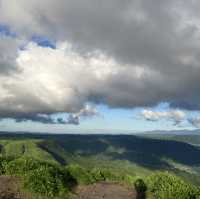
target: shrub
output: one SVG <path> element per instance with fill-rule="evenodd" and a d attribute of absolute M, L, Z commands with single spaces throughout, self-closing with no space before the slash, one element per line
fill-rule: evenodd
<path fill-rule="evenodd" d="M 123 179 L 123 183 L 124 182 L 127 184 L 132 186 L 133 185 L 134 185 L 136 177 L 131 175 L 124 175 L 122 181 Z"/>
<path fill-rule="evenodd" d="M 166 172 L 165 173 L 159 172 L 157 173 L 156 173 L 147 178 L 147 182 L 149 191 L 153 192 L 154 195 L 156 199 L 181 199 L 196 199 L 197 197 L 197 189 L 193 186 L 190 184 L 185 182 L 181 179 L 180 178 L 170 174 Z"/>
<path fill-rule="evenodd" d="M 13 160 L 13 158 L 11 157 L 0 157 L 0 175 L 7 173 L 6 172 L 6 168 L 9 162 Z"/>
<path fill-rule="evenodd" d="M 1 160 L 0 169 L 2 164 L 4 166 L 4 170 L 6 174 L 17 176 L 21 176 L 23 180 L 24 184 L 24 187 L 33 192 L 46 195 L 49 197 L 53 197 L 57 195 L 59 195 L 70 190 L 72 186 L 76 185 L 76 181 L 75 180 L 66 169 L 59 166 L 58 165 L 40 161 L 30 158 L 20 158 L 10 161 L 5 164 L 3 164 Z"/>
<path fill-rule="evenodd" d="M 104 168 L 94 168 L 90 170 L 84 168 L 78 165 L 71 165 L 67 167 L 67 169 L 70 173 L 77 181 L 80 184 L 89 184 L 101 181 L 123 181 L 124 177 L 116 174 L 117 173 L 112 172 L 112 170 Z"/>
<path fill-rule="evenodd" d="M 110 169 L 103 168 L 102 170 L 101 168 L 101 173 L 105 180 L 110 181 L 121 181 L 123 177 L 123 176 L 118 175 L 110 170 Z"/>
<path fill-rule="evenodd" d="M 138 193 L 145 193 L 147 189 L 147 187 L 145 183 L 142 179 L 137 179 L 134 183 L 135 188 Z"/>
<path fill-rule="evenodd" d="M 90 184 L 95 182 L 95 180 L 90 172 L 86 169 L 78 165 L 71 165 L 67 167 L 67 170 L 79 184 Z"/>
<path fill-rule="evenodd" d="M 48 163 L 44 163 L 37 160 L 35 160 L 31 158 L 20 158 L 9 162 L 6 166 L 5 169 L 7 174 L 12 175 L 17 175 L 22 176 L 26 174 L 28 172 L 34 169 L 38 168 L 42 165 L 46 164 Z"/>
<path fill-rule="evenodd" d="M 42 166 L 27 173 L 24 180 L 24 184 L 25 188 L 26 188 L 33 192 L 43 194 L 49 197 L 53 197 L 59 195 L 59 196 L 63 194 L 64 193 L 68 192 L 75 183 L 76 182 L 69 172 L 64 169 L 51 165 L 42 165 Z"/>
<path fill-rule="evenodd" d="M 200 187 L 198 187 L 197 190 L 197 199 L 200 199 Z"/>
<path fill-rule="evenodd" d="M 105 178 L 101 170 L 102 169 L 97 168 L 93 168 L 91 171 L 91 174 L 94 180 L 94 181 L 98 182 L 99 181 L 105 181 Z"/>

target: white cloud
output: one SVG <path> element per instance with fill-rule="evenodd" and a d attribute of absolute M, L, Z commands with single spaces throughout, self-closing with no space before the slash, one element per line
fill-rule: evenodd
<path fill-rule="evenodd" d="M 0 99 L 0 109 L 2 117 L 16 117 L 16 115 L 21 115 L 20 118 L 28 114 L 51 114 L 57 112 L 79 113 L 76 117 L 80 115 L 94 114 L 94 110 L 87 106 L 83 109 L 82 109 L 89 100 L 95 101 L 97 97 L 104 98 L 105 102 L 109 104 L 118 103 L 122 100 L 126 100 L 127 96 L 122 92 L 125 92 L 116 86 L 123 84 L 129 84 L 129 80 L 132 79 L 133 83 L 137 80 L 142 79 L 143 75 L 148 75 L 148 71 L 144 71 L 138 66 L 131 68 L 132 73 L 131 74 L 122 66 L 118 64 L 115 60 L 97 52 L 91 55 L 83 56 L 73 50 L 70 43 L 58 43 L 56 49 L 46 48 L 39 46 L 34 43 L 30 43 L 24 50 L 19 51 L 19 55 L 16 60 L 20 72 L 7 76 L 1 76 L 0 79 L 1 84 L 0 85 L 1 94 Z M 121 83 L 117 80 L 120 78 Z"/>
<path fill-rule="evenodd" d="M 161 119 L 164 119 L 171 120 L 176 124 L 178 124 L 183 121 L 186 117 L 186 116 L 185 112 L 184 112 L 180 110 L 161 111 L 144 110 L 143 110 L 141 114 L 146 120 L 153 121 L 157 121 Z"/>
<path fill-rule="evenodd" d="M 96 116 L 100 116 L 100 114 L 95 107 L 87 104 L 85 107 L 78 112 L 73 114 L 70 114 L 67 120 L 68 125 L 69 124 L 73 124 L 78 125 L 80 121 L 80 118 L 90 118 Z"/>
<path fill-rule="evenodd" d="M 172 106 L 187 109 L 200 110 L 199 79 L 200 69 L 199 64 L 200 60 L 199 58 L 200 44 L 199 39 L 200 31 L 199 27 L 200 16 L 198 11 L 200 7 L 199 1 L 189 2 L 185 0 L 178 2 L 174 0 L 154 2 L 154 3 L 144 0 L 123 1 L 119 0 L 104 0 L 100 2 L 97 0 L 85 0 L 84 2 L 77 0 L 45 0 L 41 1 L 37 0 L 20 0 L 16 1 L 10 0 L 1 0 L 0 5 L 0 22 L 9 26 L 20 37 L 28 39 L 33 35 L 38 34 L 56 41 L 68 41 L 80 54 L 80 56 L 74 55 L 70 58 L 76 61 L 76 67 L 72 64 L 72 68 L 77 68 L 75 72 L 68 67 L 69 79 L 81 77 L 82 84 L 84 75 L 90 80 L 83 82 L 88 85 L 83 89 L 79 88 L 84 86 L 78 86 L 78 90 L 84 90 L 82 97 L 86 98 L 92 94 L 92 98 L 99 102 L 105 103 L 113 107 L 125 107 L 150 106 L 155 105 L 163 101 L 170 102 Z M 47 50 L 41 50 L 37 47 L 38 51 L 45 56 L 57 57 L 61 51 L 60 47 L 46 55 Z M 93 52 L 97 50 L 107 58 L 98 58 L 88 59 L 84 57 Z M 38 60 L 41 59 L 41 55 L 30 55 L 30 53 L 36 53 L 32 46 L 32 50 L 28 49 L 29 56 L 36 56 Z M 69 88 L 65 92 L 70 96 L 76 95 L 73 89 Z M 89 85 L 91 81 L 98 85 L 93 85 L 96 89 L 91 89 Z M 63 91 L 55 91 L 55 95 L 62 95 Z M 55 63 L 60 65 L 57 73 L 63 68 L 62 63 Z M 30 65 L 37 64 L 36 60 L 32 59 Z M 52 87 L 50 93 L 58 87 Z M 77 84 L 74 79 L 72 87 Z M 82 65 L 77 69 L 78 64 Z M 90 65 L 88 68 L 86 61 Z M 82 72 L 77 72 L 80 68 Z M 51 99 L 56 98 L 51 95 Z M 85 101 L 84 98 L 79 101 Z"/>
<path fill-rule="evenodd" d="M 190 124 L 197 128 L 200 128 L 200 117 L 195 117 L 193 118 L 189 118 L 188 121 Z"/>
<path fill-rule="evenodd" d="M 19 44 L 16 38 L 6 36 L 0 38 L 0 117 L 27 118 L 32 118 L 38 114 L 49 114 L 60 112 L 77 113 L 89 102 L 96 104 L 101 103 L 113 107 L 131 108 L 140 106 L 150 107 L 164 101 L 169 102 L 172 108 L 182 108 L 193 110 L 200 110 L 200 96 L 199 92 L 200 78 L 200 42 L 199 13 L 200 5 L 199 1 L 182 1 L 178 2 L 174 0 L 153 2 L 144 0 L 123 1 L 119 0 L 87 0 L 83 1 L 75 0 L 0 0 L 0 23 L 7 25 L 17 36 L 29 42 L 32 36 L 37 35 L 53 40 L 57 44 L 55 49 L 47 48 L 31 43 L 23 50 L 19 50 Z M 147 119 L 152 120 L 159 118 L 170 118 L 177 122 L 184 116 L 180 112 L 156 113 L 146 112 Z"/>

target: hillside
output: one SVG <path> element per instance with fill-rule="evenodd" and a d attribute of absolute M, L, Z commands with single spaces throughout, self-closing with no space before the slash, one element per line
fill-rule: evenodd
<path fill-rule="evenodd" d="M 98 166 L 110 168 L 121 173 L 126 173 L 134 175 L 138 174 L 144 176 L 156 170 L 167 170 L 175 173 L 196 184 L 200 184 L 199 176 L 200 166 L 200 150 L 198 146 L 189 144 L 189 141 L 184 140 L 191 140 L 191 137 L 187 137 L 182 140 L 182 136 L 179 137 L 178 135 L 176 139 L 162 139 L 158 137 L 150 138 L 142 137 L 131 135 L 60 135 L 38 134 L 2 134 L 0 136 L 0 147 L 2 155 L 20 157 L 20 156 L 31 157 L 41 160 L 45 160 L 51 162 L 56 162 L 65 165 L 73 163 L 77 163 L 85 167 L 93 167 Z M 199 139 L 193 139 L 196 141 Z"/>
<path fill-rule="evenodd" d="M 0 189 L 0 194 L 13 195 L 13 198 L 27 199 L 66 198 L 84 199 L 97 198 L 97 199 L 114 197 L 116 193 L 119 199 L 130 198 L 144 199 L 144 195 L 140 197 L 147 189 L 146 199 L 152 199 L 156 198 L 163 199 L 174 199 L 182 193 L 181 199 L 186 199 L 191 198 L 198 199 L 199 195 L 200 175 L 199 176 L 200 166 L 200 148 L 196 143 L 192 143 L 193 138 L 189 137 L 169 137 L 154 136 L 118 135 L 78 135 L 26 134 L 20 133 L 16 134 L 4 133 L 0 133 L 0 182 L 7 185 Z M 163 186 L 156 186 L 163 182 Z M 116 190 L 121 190 L 119 194 Z M 16 186 L 12 186 L 13 182 Z M 6 187 L 10 188 L 7 191 Z"/>
<path fill-rule="evenodd" d="M 196 134 L 178 134 L 180 135 L 174 134 L 168 134 L 170 133 L 164 134 L 155 134 L 151 133 L 149 134 L 144 134 L 140 135 L 141 137 L 157 139 L 164 140 L 172 140 L 188 143 L 193 145 L 200 146 L 200 133 Z"/>

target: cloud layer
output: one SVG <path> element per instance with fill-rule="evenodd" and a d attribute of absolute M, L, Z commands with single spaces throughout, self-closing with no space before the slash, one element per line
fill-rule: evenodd
<path fill-rule="evenodd" d="M 200 117 L 192 117 L 194 118 L 189 118 L 188 121 L 190 124 L 197 128 L 200 128 Z"/>
<path fill-rule="evenodd" d="M 180 110 L 161 111 L 144 110 L 143 110 L 141 114 L 146 120 L 151 121 L 158 121 L 162 119 L 165 119 L 170 120 L 174 122 L 174 125 L 176 125 L 180 123 L 184 120 L 186 119 L 186 115 L 185 112 L 184 112 Z"/>
<path fill-rule="evenodd" d="M 79 122 L 75 114 L 81 111 L 87 103 L 97 104 L 102 103 L 112 107 L 132 108 L 140 106 L 148 107 L 153 106 L 161 102 L 169 102 L 172 107 L 193 110 L 200 110 L 200 96 L 199 91 L 200 77 L 200 16 L 198 11 L 200 7 L 200 2 L 196 0 L 190 2 L 186 0 L 174 1 L 176 0 L 163 1 L 127 0 L 123 1 L 117 0 L 109 0 L 105 1 L 89 0 L 82 2 L 75 0 L 42 0 L 20 0 L 16 1 L 8 0 L 0 0 L 0 22 L 10 27 L 11 31 L 16 32 L 16 37 L 5 35 L 0 37 L 0 118 L 33 118 L 41 114 L 49 115 L 58 112 L 66 112 L 71 114 L 69 120 Z M 30 40 L 34 35 L 41 35 L 55 42 L 55 48 L 40 46 Z M 173 112 L 166 116 L 158 115 L 152 117 L 169 117 L 178 122 L 177 113 Z M 23 42 L 24 49 L 21 48 Z M 48 116 L 45 120 L 49 120 Z"/>
<path fill-rule="evenodd" d="M 76 113 L 70 114 L 69 115 L 64 117 L 64 118 L 60 116 L 58 117 L 52 116 L 54 115 L 35 113 L 34 114 L 28 113 L 19 115 L 15 115 L 17 116 L 12 118 L 15 119 L 16 122 L 24 122 L 28 121 L 37 122 L 45 124 L 66 124 L 79 125 L 80 121 L 80 119 L 84 119 L 91 118 L 96 116 L 100 116 L 100 114 L 95 107 L 90 105 L 86 104 L 86 106 Z"/>

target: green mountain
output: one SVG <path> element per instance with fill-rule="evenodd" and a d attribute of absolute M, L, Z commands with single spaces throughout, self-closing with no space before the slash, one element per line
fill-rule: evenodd
<path fill-rule="evenodd" d="M 76 163 L 88 168 L 99 166 L 109 168 L 121 173 L 127 174 L 144 176 L 156 170 L 166 170 L 175 173 L 196 184 L 200 184 L 200 177 L 199 173 L 200 169 L 200 149 L 198 145 L 198 140 L 200 140 L 200 136 L 195 135 L 195 137 L 191 135 L 168 137 L 155 136 L 150 137 L 130 135 L 61 135 L 39 134 L 17 134 L 1 133 L 0 138 L 0 154 L 3 156 L 26 157 L 32 157 L 39 160 L 43 160 L 56 163 L 63 165 L 73 164 Z"/>
<path fill-rule="evenodd" d="M 45 199 L 49 198 L 66 199 L 78 198 L 85 194 L 89 196 L 91 192 L 90 189 L 100 193 L 102 192 L 96 187 L 104 186 L 108 188 L 119 189 L 119 185 L 126 187 L 131 191 L 126 194 L 135 194 L 130 197 L 140 198 L 146 195 L 146 199 L 200 199 L 200 144 L 198 135 L 162 135 L 158 134 L 138 135 L 79 135 L 69 134 L 65 135 L 51 134 L 47 134 L 7 133 L 0 132 L 0 185 L 5 185 L 0 190 L 0 197 L 6 194 L 6 198 L 13 198 L 13 194 L 18 198 L 19 193 L 22 197 L 19 199 Z M 87 193 L 78 192 L 75 194 L 73 190 L 78 190 L 79 185 L 84 186 Z M 102 183 L 112 183 L 110 184 L 100 184 Z M 97 183 L 97 186 L 93 183 Z"/>

